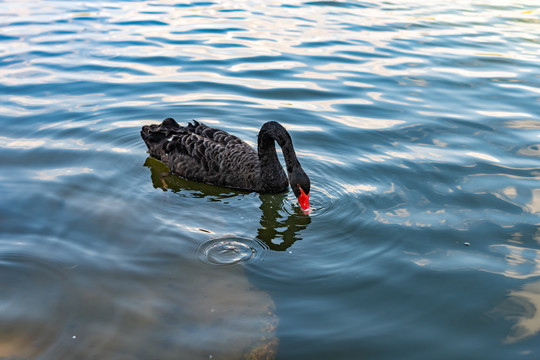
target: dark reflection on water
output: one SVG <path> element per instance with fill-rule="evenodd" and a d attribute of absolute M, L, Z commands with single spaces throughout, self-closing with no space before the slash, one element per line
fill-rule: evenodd
<path fill-rule="evenodd" d="M 261 212 L 260 226 L 257 232 L 256 238 L 263 242 L 269 249 L 277 251 L 284 251 L 294 244 L 294 242 L 302 239 L 301 232 L 306 229 L 311 222 L 311 218 L 300 210 L 299 206 L 294 205 L 292 213 L 287 212 L 286 208 L 290 204 L 286 201 L 289 195 L 287 192 L 280 194 L 260 194 L 259 198 L 261 202 L 260 208 Z M 214 186 L 193 182 L 171 174 L 167 166 L 152 157 L 148 157 L 144 163 L 151 171 L 151 178 L 154 188 L 160 188 L 164 190 L 171 190 L 180 194 L 190 194 L 187 196 L 198 198 L 206 198 L 212 201 L 217 201 L 233 197 L 238 193 L 231 190 Z"/>
<path fill-rule="evenodd" d="M 301 232 L 306 229 L 311 222 L 310 216 L 301 212 L 299 207 L 295 208 L 296 212 L 290 215 L 284 208 L 288 194 L 285 193 L 281 194 L 274 194 L 270 195 L 260 194 L 261 203 L 260 207 L 261 213 L 260 226 L 257 233 L 257 238 L 264 242 L 271 250 L 280 251 L 284 251 L 293 245 L 295 241 L 302 239 Z"/>

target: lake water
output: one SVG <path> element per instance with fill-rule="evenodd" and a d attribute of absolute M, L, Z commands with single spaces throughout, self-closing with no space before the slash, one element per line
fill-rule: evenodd
<path fill-rule="evenodd" d="M 363 359 L 497 359 L 540 359 L 540 12 L 535 1 L 396 1 L 134 1 L 21 1 L 0 2 L 0 359 Z M 162 175 L 168 169 L 148 156 L 139 132 L 142 125 L 159 122 L 168 116 L 182 123 L 194 119 L 231 132 L 255 146 L 258 129 L 267 120 L 279 121 L 290 131 L 301 163 L 311 179 L 312 214 L 303 215 L 291 191 L 277 195 L 242 193 Z"/>

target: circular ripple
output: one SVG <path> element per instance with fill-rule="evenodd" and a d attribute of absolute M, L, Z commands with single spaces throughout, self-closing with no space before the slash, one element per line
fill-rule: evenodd
<path fill-rule="evenodd" d="M 283 209 L 290 215 L 308 215 L 312 217 L 316 216 L 320 216 L 327 213 L 335 211 L 341 205 L 346 205 L 347 201 L 351 201 L 354 199 L 342 189 L 332 184 L 323 184 L 322 186 L 313 184 L 312 183 L 310 195 L 310 208 L 308 213 L 302 211 L 298 202 L 298 201 L 291 190 L 287 196 L 287 205 Z"/>
<path fill-rule="evenodd" d="M 230 266 L 243 263 L 261 258 L 267 249 L 264 245 L 255 240 L 230 236 L 228 237 L 213 239 L 203 242 L 197 245 L 194 250 L 196 256 L 203 264 L 218 266 Z"/>

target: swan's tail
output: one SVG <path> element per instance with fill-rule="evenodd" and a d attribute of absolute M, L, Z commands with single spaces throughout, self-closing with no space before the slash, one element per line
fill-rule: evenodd
<path fill-rule="evenodd" d="M 141 132 L 141 136 L 148 148 L 150 155 L 159 159 L 163 159 L 164 151 L 163 146 L 169 137 L 175 134 L 179 130 L 181 130 L 181 126 L 172 118 L 166 118 L 161 124 L 157 124 L 147 125 L 143 126 Z"/>

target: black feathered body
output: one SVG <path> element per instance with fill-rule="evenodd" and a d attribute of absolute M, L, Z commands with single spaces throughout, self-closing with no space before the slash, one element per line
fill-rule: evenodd
<path fill-rule="evenodd" d="M 195 121 L 187 126 L 181 126 L 169 117 L 160 124 L 144 126 L 140 134 L 148 147 L 150 155 L 164 162 L 172 172 L 184 178 L 195 181 L 242 190 L 270 193 L 284 192 L 288 187 L 288 180 L 277 158 L 273 138 L 270 148 L 262 147 L 261 143 L 265 137 L 263 132 L 264 126 L 259 135 L 259 146 L 258 153 L 249 145 L 237 137 L 222 130 L 216 129 Z"/>

